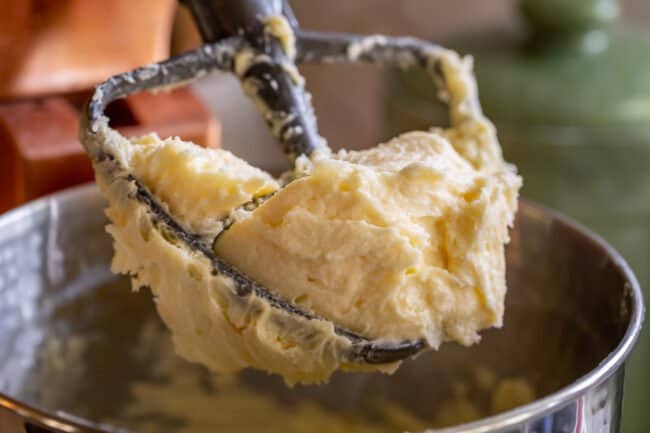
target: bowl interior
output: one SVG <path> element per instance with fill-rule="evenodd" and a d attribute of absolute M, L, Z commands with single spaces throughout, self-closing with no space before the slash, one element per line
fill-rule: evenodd
<path fill-rule="evenodd" d="M 344 426 L 346 431 L 413 431 L 459 423 L 499 412 L 555 392 L 593 369 L 619 344 L 630 322 L 632 300 L 623 275 L 601 247 L 563 221 L 534 206 L 522 204 L 507 252 L 509 286 L 504 328 L 484 331 L 482 343 L 468 348 L 446 343 L 440 350 L 407 362 L 394 375 L 337 373 L 328 385 L 286 387 L 278 377 L 248 370 L 236 376 L 215 376 L 176 357 L 165 329 L 156 317 L 150 292 L 131 293 L 127 279 L 110 275 L 111 240 L 104 230 L 103 201 L 94 188 L 85 187 L 41 201 L 0 218 L 0 392 L 31 406 L 144 432 L 168 432 L 274 431 L 300 431 L 308 424 L 311 431 L 329 431 Z"/>

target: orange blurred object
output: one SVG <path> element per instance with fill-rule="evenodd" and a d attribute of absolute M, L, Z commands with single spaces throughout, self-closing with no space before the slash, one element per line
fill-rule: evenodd
<path fill-rule="evenodd" d="M 154 94 L 150 92 L 139 93 L 124 100 L 126 104 L 125 108 L 132 118 L 132 125 L 124 125 L 120 129 L 122 133 L 128 136 L 135 136 L 154 131 L 161 137 L 178 136 L 206 147 L 218 147 L 221 133 L 220 125 L 205 106 L 199 100 L 189 88 L 180 88 L 170 92 L 161 92 Z M 147 131 L 143 131 L 143 127 L 151 128 Z M 125 103 L 120 100 L 116 103 Z M 112 122 L 118 126 L 117 122 Z"/>
<path fill-rule="evenodd" d="M 177 10 L 173 25 L 173 29 L 171 43 L 171 50 L 172 54 L 176 54 L 194 49 L 198 47 L 202 44 L 201 36 L 194 21 L 190 11 L 187 7 L 181 6 Z"/>
<path fill-rule="evenodd" d="M 78 140 L 79 110 L 90 94 L 93 86 L 110 76 L 142 65 L 169 57 L 171 33 L 176 11 L 176 0 L 14 0 L 3 2 L 0 17 L 0 135 L 0 213 L 28 200 L 93 179 L 90 162 Z M 209 147 L 218 147 L 220 137 L 220 125 L 201 101 L 186 87 L 169 92 L 142 93 L 115 102 L 106 109 L 111 124 L 127 136 L 136 136 L 156 131 L 160 137 L 175 136 Z M 197 42 L 197 35 L 189 16 L 185 13 L 182 26 L 176 30 L 176 36 Z"/>
<path fill-rule="evenodd" d="M 78 141 L 79 113 L 68 97 L 49 97 L 44 99 L 17 101 L 0 104 L 0 184 L 2 188 L 0 195 L 0 213 L 29 200 L 71 186 L 92 180 L 93 174 L 89 159 Z M 114 126 L 126 136 L 136 136 L 155 131 L 162 137 L 177 136 L 207 147 L 219 147 L 220 127 L 216 120 L 189 88 L 182 88 L 166 93 L 153 94 L 145 93 L 134 95 L 126 99 L 117 101 L 107 110 Z"/>
<path fill-rule="evenodd" d="M 112 75 L 148 63 L 166 58 L 169 54 L 170 36 L 176 5 L 176 0 L 11 0 L 2 2 L 2 13 L 0 19 L 0 98 L 69 92 L 88 88 Z"/>

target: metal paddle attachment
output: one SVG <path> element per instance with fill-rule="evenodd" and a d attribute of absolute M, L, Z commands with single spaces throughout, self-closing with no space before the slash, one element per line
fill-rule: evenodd
<path fill-rule="evenodd" d="M 318 149 L 327 149 L 327 144 L 319 134 L 310 98 L 295 67 L 295 63 L 324 62 L 365 62 L 394 65 L 404 68 L 421 67 L 444 86 L 440 66 L 441 47 L 417 39 L 401 37 L 369 36 L 301 31 L 287 2 L 280 0 L 183 0 L 191 11 L 205 41 L 202 47 L 159 63 L 148 65 L 110 78 L 98 86 L 82 116 L 82 141 L 98 139 L 97 133 L 106 108 L 110 102 L 136 92 L 186 84 L 213 71 L 236 73 L 248 95 L 254 100 L 276 138 L 291 161 L 300 155 L 309 155 Z M 131 177 L 136 186 L 135 199 L 140 201 L 166 230 L 187 246 L 210 260 L 215 273 L 230 277 L 234 282 L 237 294 L 242 297 L 255 295 L 265 300 L 274 308 L 312 320 L 326 320 L 289 302 L 251 279 L 215 255 L 210 243 L 196 233 L 191 233 L 178 222 L 136 178 Z M 427 347 L 425 340 L 374 340 L 334 324 L 336 332 L 352 342 L 348 359 L 353 362 L 375 364 L 389 363 L 413 356 Z M 97 163 L 115 157 L 100 147 L 98 151 L 89 153 Z M 264 201 L 259 199 L 244 205 L 247 210 L 252 210 Z"/>

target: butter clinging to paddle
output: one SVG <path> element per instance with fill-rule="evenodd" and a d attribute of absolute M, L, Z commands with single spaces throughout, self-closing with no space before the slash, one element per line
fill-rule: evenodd
<path fill-rule="evenodd" d="M 504 248 L 516 209 L 521 182 L 513 167 L 503 161 L 495 130 L 480 110 L 470 62 L 449 51 L 443 56 L 442 69 L 448 88 L 451 128 L 406 133 L 386 143 L 364 151 L 329 153 L 317 152 L 309 158 L 300 156 L 293 181 L 281 189 L 277 180 L 224 150 L 206 149 L 175 139 L 159 140 L 155 135 L 128 141 L 116 134 L 111 141 L 112 151 L 184 227 L 210 240 L 224 227 L 219 221 L 244 202 L 276 192 L 254 211 L 239 211 L 233 224 L 213 242 L 216 254 L 283 298 L 351 330 L 371 338 L 400 339 L 425 338 L 433 348 L 446 340 L 469 344 L 478 342 L 480 329 L 501 325 L 506 291 Z M 140 204 L 125 199 L 131 190 L 103 163 L 97 163 L 97 180 L 109 199 L 110 232 L 115 239 L 114 271 L 133 275 L 134 286 L 151 286 L 159 313 L 172 332 L 178 353 L 218 371 L 234 371 L 250 366 L 281 374 L 290 382 L 325 380 L 336 368 L 358 368 L 340 357 L 350 342 L 335 334 L 332 326 L 323 325 L 315 332 L 302 332 L 292 318 L 257 301 L 243 300 L 234 295 L 227 279 L 211 274 L 208 261 L 168 239 L 150 222 Z M 388 372 L 397 366 L 374 366 Z"/>

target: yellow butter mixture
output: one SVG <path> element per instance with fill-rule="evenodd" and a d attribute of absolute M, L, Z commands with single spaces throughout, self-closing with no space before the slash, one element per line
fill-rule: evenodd
<path fill-rule="evenodd" d="M 337 369 L 363 368 L 343 356 L 351 342 L 335 333 L 332 322 L 372 339 L 424 339 L 433 349 L 450 340 L 466 345 L 478 342 L 480 329 L 501 326 L 506 292 L 504 248 L 516 209 L 521 181 L 513 167 L 503 161 L 495 129 L 481 112 L 470 62 L 447 50 L 441 57 L 441 70 L 448 90 L 445 96 L 450 109 L 450 127 L 407 133 L 364 151 L 317 152 L 299 158 L 287 185 L 224 150 L 202 148 L 175 138 L 161 140 L 154 135 L 128 140 L 105 126 L 98 132 L 114 159 L 96 163 L 97 180 L 108 199 L 109 232 L 115 238 L 114 272 L 131 274 L 135 288 L 147 285 L 153 292 L 160 315 L 171 331 L 177 352 L 184 357 L 224 373 L 252 367 L 283 375 L 288 382 L 316 382 L 325 380 Z M 133 198 L 135 188 L 131 173 L 186 230 L 201 237 L 217 255 L 283 299 L 328 321 L 305 321 L 274 309 L 259 297 L 237 297 L 231 280 L 213 272 L 208 260 L 161 229 L 144 205 Z M 365 368 L 393 371 L 396 365 L 365 366 Z M 264 201 L 257 208 L 241 206 L 255 199 Z"/>

